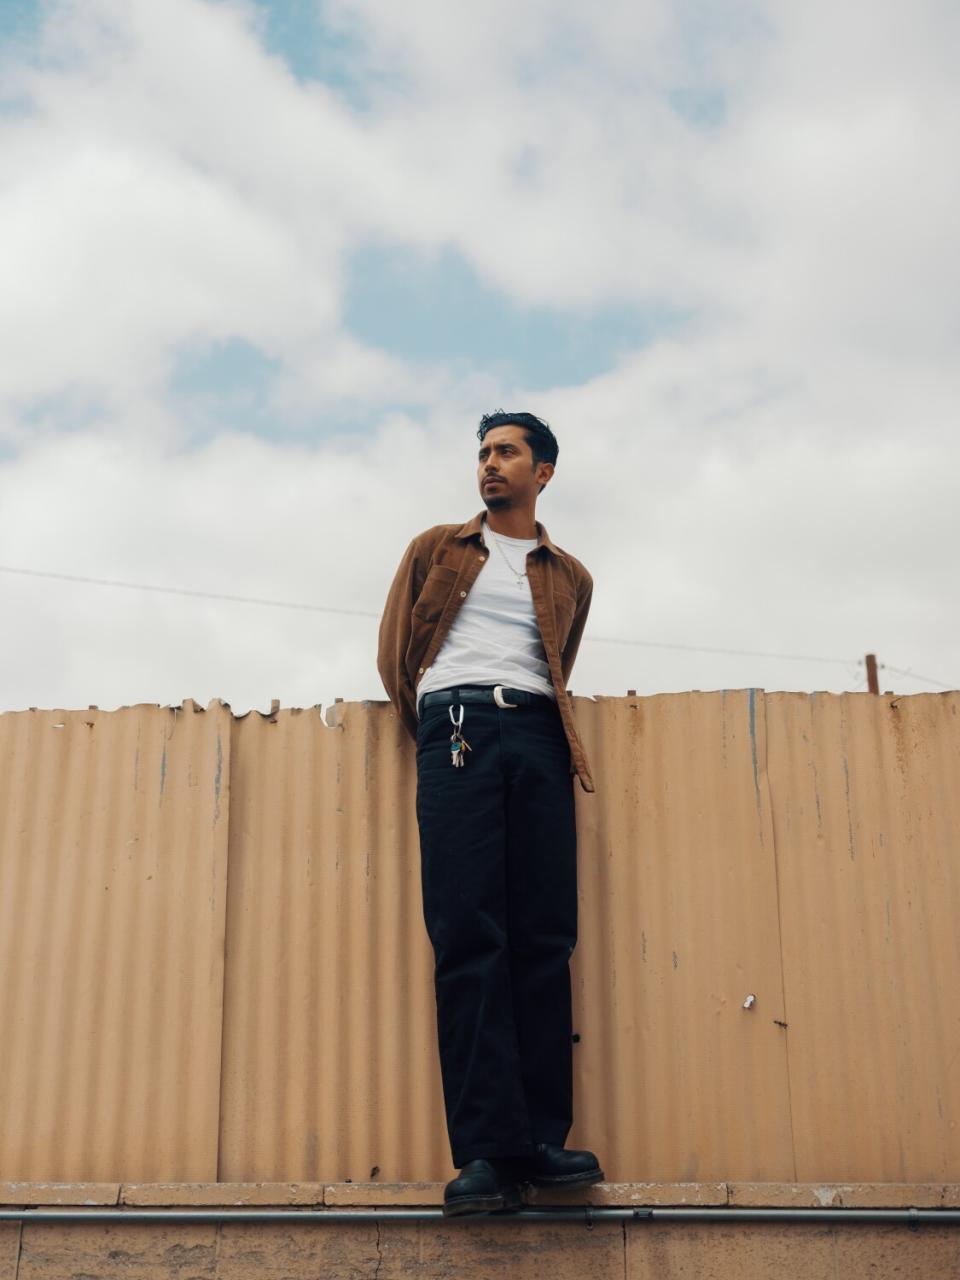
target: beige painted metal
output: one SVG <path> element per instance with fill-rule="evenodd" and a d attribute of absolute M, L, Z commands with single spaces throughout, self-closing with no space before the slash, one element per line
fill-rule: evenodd
<path fill-rule="evenodd" d="M 434 1181 L 450 1176 L 436 1049 L 431 956 L 421 913 L 413 747 L 387 703 L 337 703 L 328 726 L 317 708 L 235 718 L 218 702 L 199 714 L 187 702 L 182 712 L 149 706 L 104 713 L 11 713 L 0 717 L 0 958 L 13 980 L 0 986 L 0 1179 Z M 575 701 L 577 718 L 598 786 L 591 796 L 577 788 L 581 938 L 574 954 L 576 1123 L 568 1141 L 598 1150 L 610 1181 L 960 1181 L 958 980 L 960 695 L 800 695 L 746 690 Z M 162 746 L 169 760 L 160 791 Z"/>
<path fill-rule="evenodd" d="M 761 694 L 738 692 L 577 701 L 577 716 L 597 784 L 596 794 L 577 793 L 581 924 L 573 965 L 577 1024 L 575 1124 L 569 1142 L 598 1150 L 610 1180 L 788 1179 L 793 1177 L 785 1036 L 773 1019 L 783 1020 L 775 871 L 769 793 L 763 773 L 762 717 L 755 710 Z M 756 1011 L 741 1008 L 750 992 L 759 997 Z"/>
<path fill-rule="evenodd" d="M 921 1181 L 953 1178 L 960 1166 L 960 695 L 952 693 L 896 697 L 847 694 L 778 694 L 767 698 L 770 785 L 776 798 L 775 827 L 783 910 L 782 931 L 790 1057 L 790 1084 L 798 1178 Z"/>
<path fill-rule="evenodd" d="M 181 711 L 144 705 L 114 711 L 25 711 L 0 717 L 0 1178 L 98 1180 L 138 1169 L 143 1179 L 216 1177 L 231 713 L 221 705 L 197 715 L 189 703 Z"/>
<path fill-rule="evenodd" d="M 314 1179 L 331 1175 L 356 1180 L 425 1178 L 450 1161 L 443 1120 L 432 986 L 432 957 L 422 919 L 413 761 L 406 735 L 391 711 L 377 704 L 338 704 L 339 724 L 329 728 L 317 711 L 283 711 L 270 719 L 254 713 L 235 722 L 232 749 L 230 872 L 220 1178 Z"/>

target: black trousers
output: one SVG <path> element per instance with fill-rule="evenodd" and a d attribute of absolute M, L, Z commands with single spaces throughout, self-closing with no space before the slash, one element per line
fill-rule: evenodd
<path fill-rule="evenodd" d="M 419 824 L 424 920 L 434 950 L 438 1037 L 446 1117 L 454 1167 L 460 1168 L 474 1158 L 530 1154 L 534 1142 L 564 1143 L 572 1122 L 572 1035 L 569 961 L 577 940 L 577 874 L 575 808 L 569 750 L 556 704 L 552 702 L 502 709 L 491 703 L 463 703 L 462 735 L 471 746 L 460 769 L 451 765 L 450 736 L 453 730 L 447 703 L 423 708 L 417 734 L 417 819 Z"/>

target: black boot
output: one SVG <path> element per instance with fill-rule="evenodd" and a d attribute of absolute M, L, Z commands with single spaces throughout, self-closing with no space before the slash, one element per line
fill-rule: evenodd
<path fill-rule="evenodd" d="M 515 1159 L 477 1158 L 467 1163 L 456 1177 L 445 1186 L 443 1212 L 445 1216 L 457 1214 L 481 1213 L 505 1209 L 519 1208 L 522 1204 L 520 1161 Z"/>
<path fill-rule="evenodd" d="M 540 1143 L 535 1145 L 535 1154 L 527 1160 L 525 1171 L 526 1180 L 538 1186 L 558 1188 L 583 1185 L 603 1181 L 604 1175 L 596 1156 L 592 1152 L 583 1150 L 568 1150 L 553 1144 Z"/>

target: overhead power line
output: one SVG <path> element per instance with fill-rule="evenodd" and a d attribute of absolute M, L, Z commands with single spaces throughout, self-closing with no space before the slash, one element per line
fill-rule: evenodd
<path fill-rule="evenodd" d="M 760 657 L 812 662 L 847 664 L 854 660 L 848 658 L 836 658 L 817 656 L 789 654 L 731 648 L 705 647 L 673 642 L 659 642 L 644 640 L 615 638 L 592 635 L 588 638 L 596 642 L 663 648 L 730 655 Z"/>
<path fill-rule="evenodd" d="M 380 614 L 365 610 L 359 610 L 305 603 L 291 602 L 180 588 L 122 581 L 44 571 L 33 570 L 0 565 L 0 572 L 5 572 L 82 583 L 205 598 L 274 607 L 348 615 L 379 618 Z"/>
<path fill-rule="evenodd" d="M 922 682 L 929 683 L 940 687 L 944 689 L 953 690 L 956 686 L 945 683 L 930 677 L 920 675 L 910 670 L 899 668 L 886 663 L 880 663 L 879 666 L 883 669 L 893 672 L 897 674 L 904 675 Z"/>
<path fill-rule="evenodd" d="M 379 619 L 382 615 L 375 611 L 279 600 L 125 581 L 0 565 L 0 572 L 72 582 L 256 605 L 266 607 L 290 609 Z M 852 662 L 863 663 L 860 659 L 793 654 L 640 639 L 584 635 L 584 642 L 602 643 L 731 656 L 743 656 L 783 660 L 848 665 Z M 932 678 L 885 664 L 879 664 L 887 670 L 947 689 L 955 687 Z"/>

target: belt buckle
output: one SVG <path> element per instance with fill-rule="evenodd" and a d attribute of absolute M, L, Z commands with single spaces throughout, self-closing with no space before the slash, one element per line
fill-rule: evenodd
<path fill-rule="evenodd" d="M 515 708 L 518 704 L 508 702 L 504 700 L 503 693 L 504 686 L 497 685 L 493 687 L 494 700 L 497 706 L 501 708 Z"/>

